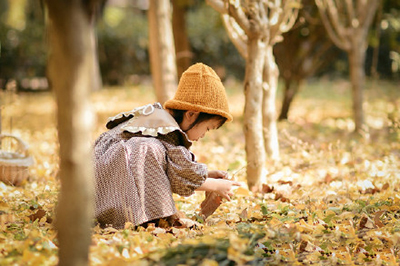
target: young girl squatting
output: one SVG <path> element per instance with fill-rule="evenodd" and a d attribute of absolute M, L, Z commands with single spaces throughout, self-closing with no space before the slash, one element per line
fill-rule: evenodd
<path fill-rule="evenodd" d="M 109 130 L 100 135 L 95 142 L 94 151 L 96 192 L 95 203 L 95 217 L 102 227 L 109 226 L 117 228 L 123 228 L 126 222 L 130 222 L 136 226 L 162 218 L 174 216 L 177 212 L 173 198 L 173 192 L 183 196 L 190 196 L 196 191 L 214 191 L 227 200 L 233 195 L 232 188 L 240 183 L 226 179 L 229 175 L 224 171 L 208 171 L 206 164 L 195 162 L 195 157 L 189 150 L 192 142 L 201 139 L 208 131 L 217 129 L 227 121 L 232 121 L 232 116 L 229 111 L 225 89 L 220 79 L 213 69 L 203 63 L 197 63 L 188 68 L 182 75 L 174 98 L 168 101 L 162 106 L 158 103 L 146 105 L 127 112 L 121 113 L 109 119 L 106 126 Z"/>

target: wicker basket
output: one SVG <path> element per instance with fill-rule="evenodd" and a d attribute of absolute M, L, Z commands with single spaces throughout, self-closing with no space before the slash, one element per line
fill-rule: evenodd
<path fill-rule="evenodd" d="M 22 184 L 29 176 L 29 172 L 28 168 L 33 164 L 33 158 L 29 156 L 28 149 L 28 145 L 19 138 L 12 135 L 0 134 L 0 148 L 5 146 L 9 146 L 7 150 L 0 149 L 0 181 L 1 181 L 8 185 L 13 185 L 17 186 Z"/>

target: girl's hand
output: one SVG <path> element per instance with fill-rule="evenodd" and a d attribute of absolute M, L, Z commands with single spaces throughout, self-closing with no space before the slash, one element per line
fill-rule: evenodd
<path fill-rule="evenodd" d="M 210 171 L 209 170 L 207 179 L 205 181 L 197 190 L 202 191 L 208 191 L 217 193 L 220 196 L 230 201 L 230 198 L 233 194 L 232 190 L 233 186 L 242 186 L 239 182 L 227 179 L 229 178 L 227 171 L 216 170 L 214 171 Z"/>
<path fill-rule="evenodd" d="M 226 200 L 230 201 L 230 197 L 234 195 L 233 194 L 232 190 L 233 186 L 241 186 L 240 182 L 223 179 L 217 179 L 213 182 L 215 183 L 214 191 L 223 198 L 228 199 Z"/>
<path fill-rule="evenodd" d="M 209 171 L 208 174 L 208 178 L 213 178 L 218 179 L 222 178 L 223 179 L 229 179 L 229 177 L 228 172 L 220 170 L 212 170 L 214 171 Z"/>

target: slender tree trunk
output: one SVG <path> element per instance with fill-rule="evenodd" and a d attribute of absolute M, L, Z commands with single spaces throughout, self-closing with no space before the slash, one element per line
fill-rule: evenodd
<path fill-rule="evenodd" d="M 262 105 L 263 119 L 263 130 L 265 150 L 271 160 L 277 161 L 280 159 L 279 146 L 277 126 L 276 115 L 276 93 L 278 84 L 279 70 L 274 58 L 273 53 L 273 46 L 269 45 L 266 47 L 264 68 L 263 75 L 263 101 Z"/>
<path fill-rule="evenodd" d="M 177 70 L 178 78 L 180 78 L 182 74 L 192 63 L 192 54 L 190 45 L 187 33 L 186 20 L 186 8 L 185 4 L 182 4 L 182 0 L 172 0 L 173 10 L 172 22 L 173 30 L 174 41 L 176 53 L 176 58 Z"/>
<path fill-rule="evenodd" d="M 375 78 L 378 78 L 378 70 L 377 70 L 379 55 L 380 40 L 381 34 L 381 27 L 383 8 L 383 4 L 381 0 L 378 5 L 377 13 L 376 17 L 375 34 L 375 38 L 377 39 L 377 43 L 376 45 L 373 49 L 372 59 L 371 68 L 371 76 Z"/>
<path fill-rule="evenodd" d="M 149 48 L 151 64 L 151 71 L 157 99 L 162 104 L 169 99 L 172 98 L 177 86 L 177 75 L 175 55 L 175 48 L 174 48 L 171 18 L 171 9 L 169 0 L 149 0 L 150 5 L 148 10 L 149 30 L 149 40 L 150 44 Z"/>
<path fill-rule="evenodd" d="M 259 38 L 248 39 L 248 54 L 247 58 L 244 84 L 245 92 L 244 120 L 243 125 L 245 137 L 245 145 L 247 165 L 247 179 L 249 188 L 256 189 L 261 184 L 265 160 L 265 152 L 263 136 L 262 117 L 262 77 L 265 58 L 265 46 Z"/>
<path fill-rule="evenodd" d="M 365 60 L 365 52 L 362 45 L 358 45 L 358 42 L 352 46 L 352 50 L 349 51 L 348 55 L 349 59 L 350 73 L 350 77 L 352 85 L 353 112 L 354 116 L 355 126 L 355 132 L 360 132 L 363 128 L 364 119 L 363 116 L 363 91 L 365 80 L 364 62 Z"/>
<path fill-rule="evenodd" d="M 91 231 L 93 212 L 93 182 L 91 146 L 91 133 L 93 121 L 93 115 L 91 111 L 89 95 L 93 86 L 92 79 L 95 48 L 93 44 L 94 22 L 89 16 L 80 0 L 70 1 L 57 1 L 47 0 L 49 19 L 49 37 L 50 51 L 48 65 L 48 76 L 52 87 L 55 92 L 57 103 L 58 134 L 60 146 L 60 170 L 61 188 L 56 215 L 56 227 L 58 232 L 59 248 L 59 265 L 72 265 L 77 266 L 88 265 L 88 257 L 91 240 Z"/>
<path fill-rule="evenodd" d="M 288 114 L 291 105 L 295 96 L 298 92 L 300 87 L 300 81 L 290 79 L 285 81 L 285 85 L 284 98 L 282 102 L 281 112 L 280 113 L 278 121 L 279 120 L 284 120 L 288 119 Z"/>

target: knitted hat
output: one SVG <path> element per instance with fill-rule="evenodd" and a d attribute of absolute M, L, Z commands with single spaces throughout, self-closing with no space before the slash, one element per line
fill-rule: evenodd
<path fill-rule="evenodd" d="M 211 67 L 201 63 L 196 63 L 187 69 L 182 75 L 176 92 L 174 98 L 165 102 L 164 107 L 169 109 L 188 110 L 219 115 L 227 118 L 227 121 L 232 121 L 232 116 L 229 111 L 228 103 L 225 89 L 219 77 Z"/>

